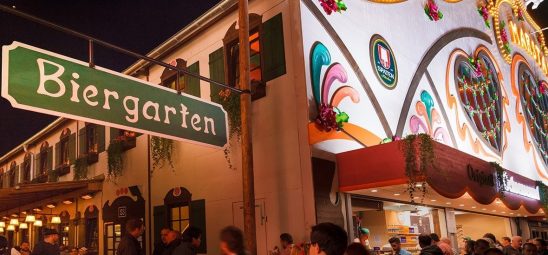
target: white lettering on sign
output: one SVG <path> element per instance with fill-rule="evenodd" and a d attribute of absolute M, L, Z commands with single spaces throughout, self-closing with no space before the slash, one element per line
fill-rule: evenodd
<path fill-rule="evenodd" d="M 72 73 L 73 80 L 69 81 L 71 85 L 67 87 L 61 78 L 65 71 L 63 66 L 54 62 L 39 58 L 38 57 L 37 62 L 39 70 L 39 85 L 37 91 L 38 94 L 56 98 L 63 96 L 67 93 L 71 95 L 70 101 L 76 103 L 80 103 L 80 95 L 87 105 L 94 107 L 98 106 L 107 110 L 111 110 L 111 103 L 121 103 L 126 114 L 125 121 L 132 123 L 138 123 L 141 115 L 147 120 L 152 120 L 158 122 L 162 122 L 161 113 L 164 113 L 163 119 L 163 123 L 170 124 L 170 115 L 177 115 L 175 106 L 163 105 L 163 111 L 161 111 L 161 106 L 158 102 L 146 101 L 141 107 L 139 98 L 130 95 L 122 96 L 117 91 L 104 89 L 101 93 L 95 85 L 82 86 L 76 82 L 81 76 L 77 73 Z M 187 120 L 190 114 L 190 123 L 193 130 L 207 134 L 216 135 L 215 126 L 215 120 L 207 116 L 201 116 L 195 113 L 191 114 L 188 109 L 184 104 L 180 104 L 181 128 L 188 128 L 187 124 Z M 103 98 L 104 102 L 98 102 Z M 79 95 L 81 87 L 83 90 Z M 97 97 L 102 95 L 102 98 Z"/>
<path fill-rule="evenodd" d="M 536 200 L 540 200 L 540 195 L 539 190 L 537 186 L 533 187 L 515 181 L 513 177 L 509 177 L 508 179 L 507 186 L 507 191 L 516 194 L 526 197 L 531 198 Z"/>

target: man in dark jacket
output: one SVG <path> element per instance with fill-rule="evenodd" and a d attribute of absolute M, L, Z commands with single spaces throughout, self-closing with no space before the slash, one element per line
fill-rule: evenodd
<path fill-rule="evenodd" d="M 160 238 L 161 240 L 155 244 L 154 248 L 153 255 L 162 255 L 168 243 L 167 241 L 168 235 L 172 230 L 170 228 L 166 227 L 165 227 L 161 229 L 160 234 Z"/>
<path fill-rule="evenodd" d="M 144 230 L 143 222 L 139 219 L 131 219 L 126 222 L 126 234 L 122 238 L 118 246 L 116 253 L 118 255 L 144 255 L 142 248 L 137 238 L 141 236 Z"/>
<path fill-rule="evenodd" d="M 200 229 L 195 227 L 190 226 L 183 232 L 181 244 L 176 248 L 172 254 L 175 255 L 196 255 L 197 251 L 196 250 L 200 247 L 201 243 L 201 237 L 202 233 Z"/>
<path fill-rule="evenodd" d="M 174 252 L 180 245 L 182 241 L 180 236 L 182 236 L 176 231 L 171 230 L 173 231 L 169 231 L 166 237 L 166 244 L 164 249 L 162 255 L 173 255 L 178 254 Z"/>
<path fill-rule="evenodd" d="M 443 252 L 437 245 L 433 244 L 431 236 L 426 234 L 422 234 L 418 236 L 419 245 L 421 248 L 420 255 L 443 255 Z"/>
<path fill-rule="evenodd" d="M 43 232 L 44 239 L 40 242 L 36 244 L 31 254 L 32 255 L 59 255 L 60 251 L 59 247 L 57 243 L 59 236 L 58 232 L 54 229 L 49 229 L 45 228 Z"/>

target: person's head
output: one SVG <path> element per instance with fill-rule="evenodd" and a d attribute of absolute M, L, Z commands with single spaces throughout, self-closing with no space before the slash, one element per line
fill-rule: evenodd
<path fill-rule="evenodd" d="M 393 237 L 388 240 L 388 241 L 392 249 L 397 253 L 401 248 L 401 242 L 399 237 Z"/>
<path fill-rule="evenodd" d="M 225 255 L 232 254 L 236 254 L 240 255 L 244 254 L 245 250 L 243 232 L 239 228 L 232 226 L 228 226 L 221 230 L 220 237 L 220 245 L 221 253 Z"/>
<path fill-rule="evenodd" d="M 282 233 L 280 236 L 280 242 L 283 249 L 284 247 L 284 249 L 292 244 L 293 244 L 293 240 L 292 236 L 288 233 Z"/>
<path fill-rule="evenodd" d="M 502 255 L 504 254 L 500 249 L 496 248 L 491 248 L 487 249 L 484 253 L 484 255 Z"/>
<path fill-rule="evenodd" d="M 432 245 L 432 239 L 430 235 L 424 234 L 420 234 L 418 238 L 419 242 L 419 246 L 422 248 Z"/>
<path fill-rule="evenodd" d="M 430 236 L 432 240 L 431 244 L 433 245 L 438 243 L 440 240 L 439 236 L 435 233 L 431 233 Z"/>
<path fill-rule="evenodd" d="M 525 255 L 538 255 L 537 247 L 533 244 L 531 243 L 525 243 L 523 246 L 523 250 L 522 254 Z"/>
<path fill-rule="evenodd" d="M 161 241 L 163 244 L 167 244 L 168 243 L 167 240 L 168 233 L 172 230 L 171 229 L 167 227 L 165 227 L 161 229 L 160 234 Z"/>
<path fill-rule="evenodd" d="M 368 255 L 369 253 L 365 247 L 365 246 L 359 243 L 353 243 L 349 245 L 346 250 L 346 255 Z"/>
<path fill-rule="evenodd" d="M 502 237 L 502 246 L 505 247 L 510 245 L 511 243 L 511 238 L 509 237 L 504 236 L 506 237 Z"/>
<path fill-rule="evenodd" d="M 183 241 L 191 243 L 193 247 L 197 248 L 200 247 L 201 243 L 201 239 L 202 233 L 200 229 L 196 227 L 190 226 L 183 232 L 182 237 Z"/>
<path fill-rule="evenodd" d="M 476 240 L 474 248 L 474 254 L 477 255 L 485 255 L 485 251 L 487 251 L 490 247 L 490 246 L 489 242 L 485 239 L 480 239 Z"/>
<path fill-rule="evenodd" d="M 464 252 L 466 254 L 474 254 L 475 241 L 473 240 L 467 240 L 465 241 Z"/>
<path fill-rule="evenodd" d="M 545 240 L 540 238 L 535 238 L 533 242 L 537 248 L 537 251 L 540 253 L 544 252 L 546 250 L 547 244 Z"/>
<path fill-rule="evenodd" d="M 517 249 L 519 249 L 522 245 L 522 237 L 518 236 L 513 236 L 511 240 L 511 244 L 512 248 Z"/>
<path fill-rule="evenodd" d="M 142 235 L 143 231 L 144 231 L 144 227 L 143 223 L 141 219 L 137 219 L 133 218 L 135 219 L 129 219 L 126 223 L 126 231 L 131 235 L 136 238 Z"/>
<path fill-rule="evenodd" d="M 177 231 L 172 230 L 167 233 L 166 240 L 165 244 L 169 244 L 176 240 L 178 236 L 178 235 Z"/>
<path fill-rule="evenodd" d="M 347 233 L 344 229 L 339 226 L 332 223 L 321 223 L 317 225 L 312 227 L 311 236 L 310 234 L 311 245 L 309 255 L 343 255 L 347 247 L 348 239 Z"/>
<path fill-rule="evenodd" d="M 78 255 L 78 249 L 76 247 L 72 247 L 71 249 L 70 247 L 69 254 L 72 255 Z"/>
<path fill-rule="evenodd" d="M 20 249 L 24 251 L 29 251 L 30 249 L 30 245 L 28 241 L 22 241 L 20 244 Z"/>
<path fill-rule="evenodd" d="M 43 230 L 43 235 L 44 241 L 48 243 L 53 244 L 57 242 L 59 238 L 59 236 L 58 232 L 54 229 L 49 229 L 47 228 Z"/>
<path fill-rule="evenodd" d="M 365 243 L 369 238 L 370 233 L 369 229 L 362 227 L 361 226 L 358 230 L 360 238 L 360 242 L 363 244 L 365 244 Z"/>
<path fill-rule="evenodd" d="M 484 234 L 483 238 L 488 238 L 492 240 L 494 244 L 495 242 L 496 244 L 496 240 L 497 242 L 495 235 L 491 233 L 488 233 Z"/>

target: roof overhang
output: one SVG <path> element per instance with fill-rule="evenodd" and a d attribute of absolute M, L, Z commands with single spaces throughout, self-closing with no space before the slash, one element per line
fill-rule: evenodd
<path fill-rule="evenodd" d="M 78 197 L 85 194 L 94 193 L 102 190 L 102 184 L 104 180 L 104 176 L 100 176 L 94 179 L 78 181 L 58 182 L 32 184 L 22 184 L 12 188 L 8 188 L 0 189 L 0 215 L 14 209 L 22 211 L 29 210 L 49 202 L 60 201 L 65 199 Z"/>
<path fill-rule="evenodd" d="M 427 176 L 416 176 L 418 183 L 423 181 L 427 183 L 430 190 L 434 190 L 436 194 L 449 199 L 458 199 L 464 196 L 472 197 L 479 205 L 489 205 L 500 200 L 509 210 L 518 210 L 522 207 L 531 214 L 537 214 L 541 208 L 541 203 L 538 198 L 538 189 L 535 181 L 510 171 L 505 171 L 510 179 L 507 186 L 511 190 L 500 193 L 497 184 L 495 167 L 490 163 L 453 148 L 433 141 L 434 167 L 427 167 Z M 404 141 L 397 141 L 389 143 L 342 153 L 336 155 L 340 190 L 350 193 L 365 194 L 375 195 L 368 192 L 378 188 L 389 187 L 398 188 L 404 191 L 409 179 L 406 174 L 406 159 L 402 147 Z M 417 156 L 416 161 L 419 169 L 420 161 Z M 415 147 L 416 155 L 420 148 Z M 419 188 L 416 193 L 420 194 Z M 402 194 L 401 199 L 405 199 Z"/>

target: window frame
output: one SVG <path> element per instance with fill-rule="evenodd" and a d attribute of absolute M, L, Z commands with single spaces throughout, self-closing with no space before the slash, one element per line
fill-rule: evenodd
<path fill-rule="evenodd" d="M 112 222 L 105 222 L 104 225 L 104 249 L 105 255 L 111 255 L 109 254 L 115 255 L 116 253 L 117 248 L 122 238 L 122 225 L 118 223 Z M 109 247 L 109 243 L 108 240 L 112 238 L 112 246 L 114 247 Z M 118 235 L 116 231 L 116 226 L 119 226 L 120 230 Z M 112 234 L 114 235 L 109 235 L 109 228 L 112 228 Z M 111 253 L 108 252 L 110 251 Z"/>
<path fill-rule="evenodd" d="M 21 182 L 29 182 L 31 181 L 32 173 L 32 164 L 33 158 L 32 160 L 32 155 L 29 151 L 29 153 L 26 153 L 24 159 L 22 166 L 21 164 L 20 172 L 22 172 L 22 174 L 20 178 L 21 180 Z"/>
<path fill-rule="evenodd" d="M 182 232 L 186 227 L 190 225 L 190 218 L 191 220 L 190 211 L 190 204 L 185 202 L 186 203 L 181 203 L 170 205 L 167 206 L 168 210 L 168 225 L 171 229 L 178 230 L 174 227 L 174 223 L 180 224 L 179 225 L 179 231 Z M 181 218 L 182 213 L 182 209 L 185 208 L 186 206 L 187 214 L 188 218 Z M 173 218 L 173 209 L 176 209 L 177 207 L 178 211 L 179 217 L 176 219 Z M 186 221 L 188 224 L 183 229 L 182 222 Z"/>
<path fill-rule="evenodd" d="M 47 175 L 48 167 L 48 161 L 49 145 L 47 142 L 43 142 L 40 149 L 40 159 L 38 169 L 38 173 L 36 173 L 37 177 L 43 176 Z"/>
<path fill-rule="evenodd" d="M 99 145 L 97 130 L 97 124 L 93 124 L 89 123 L 91 124 L 86 124 L 85 129 L 86 135 L 85 133 L 86 145 L 85 152 L 87 155 L 94 154 L 98 154 L 99 148 L 98 149 Z"/>
<path fill-rule="evenodd" d="M 57 167 L 61 167 L 70 165 L 70 154 L 69 149 L 70 151 L 69 144 L 70 134 L 71 134 L 70 130 L 68 128 L 64 130 L 63 129 L 59 142 L 59 151 L 60 155 L 57 157 L 59 161 L 58 163 L 57 161 Z"/>
<path fill-rule="evenodd" d="M 14 187 L 17 185 L 16 174 L 17 165 L 15 161 L 12 161 L 10 164 L 10 166 L 8 172 L 8 187 Z"/>
<path fill-rule="evenodd" d="M 261 80 L 257 82 L 250 81 L 250 88 L 253 101 L 266 96 L 266 83 L 264 75 L 264 64 L 263 40 L 264 32 L 262 20 L 262 16 L 254 13 L 249 13 L 249 35 L 250 39 L 256 32 L 259 38 L 248 41 L 250 44 L 255 41 L 259 41 L 259 52 L 255 54 L 250 54 L 250 61 L 252 56 L 259 55 L 259 66 L 253 70 L 260 68 L 261 72 Z M 239 65 L 239 54 L 233 55 L 232 51 L 231 51 L 234 46 L 239 45 L 239 31 L 236 27 L 236 22 L 234 22 L 225 35 L 223 39 L 224 66 L 225 70 L 225 81 L 227 85 L 235 88 L 239 87 L 236 79 L 238 75 Z"/>

